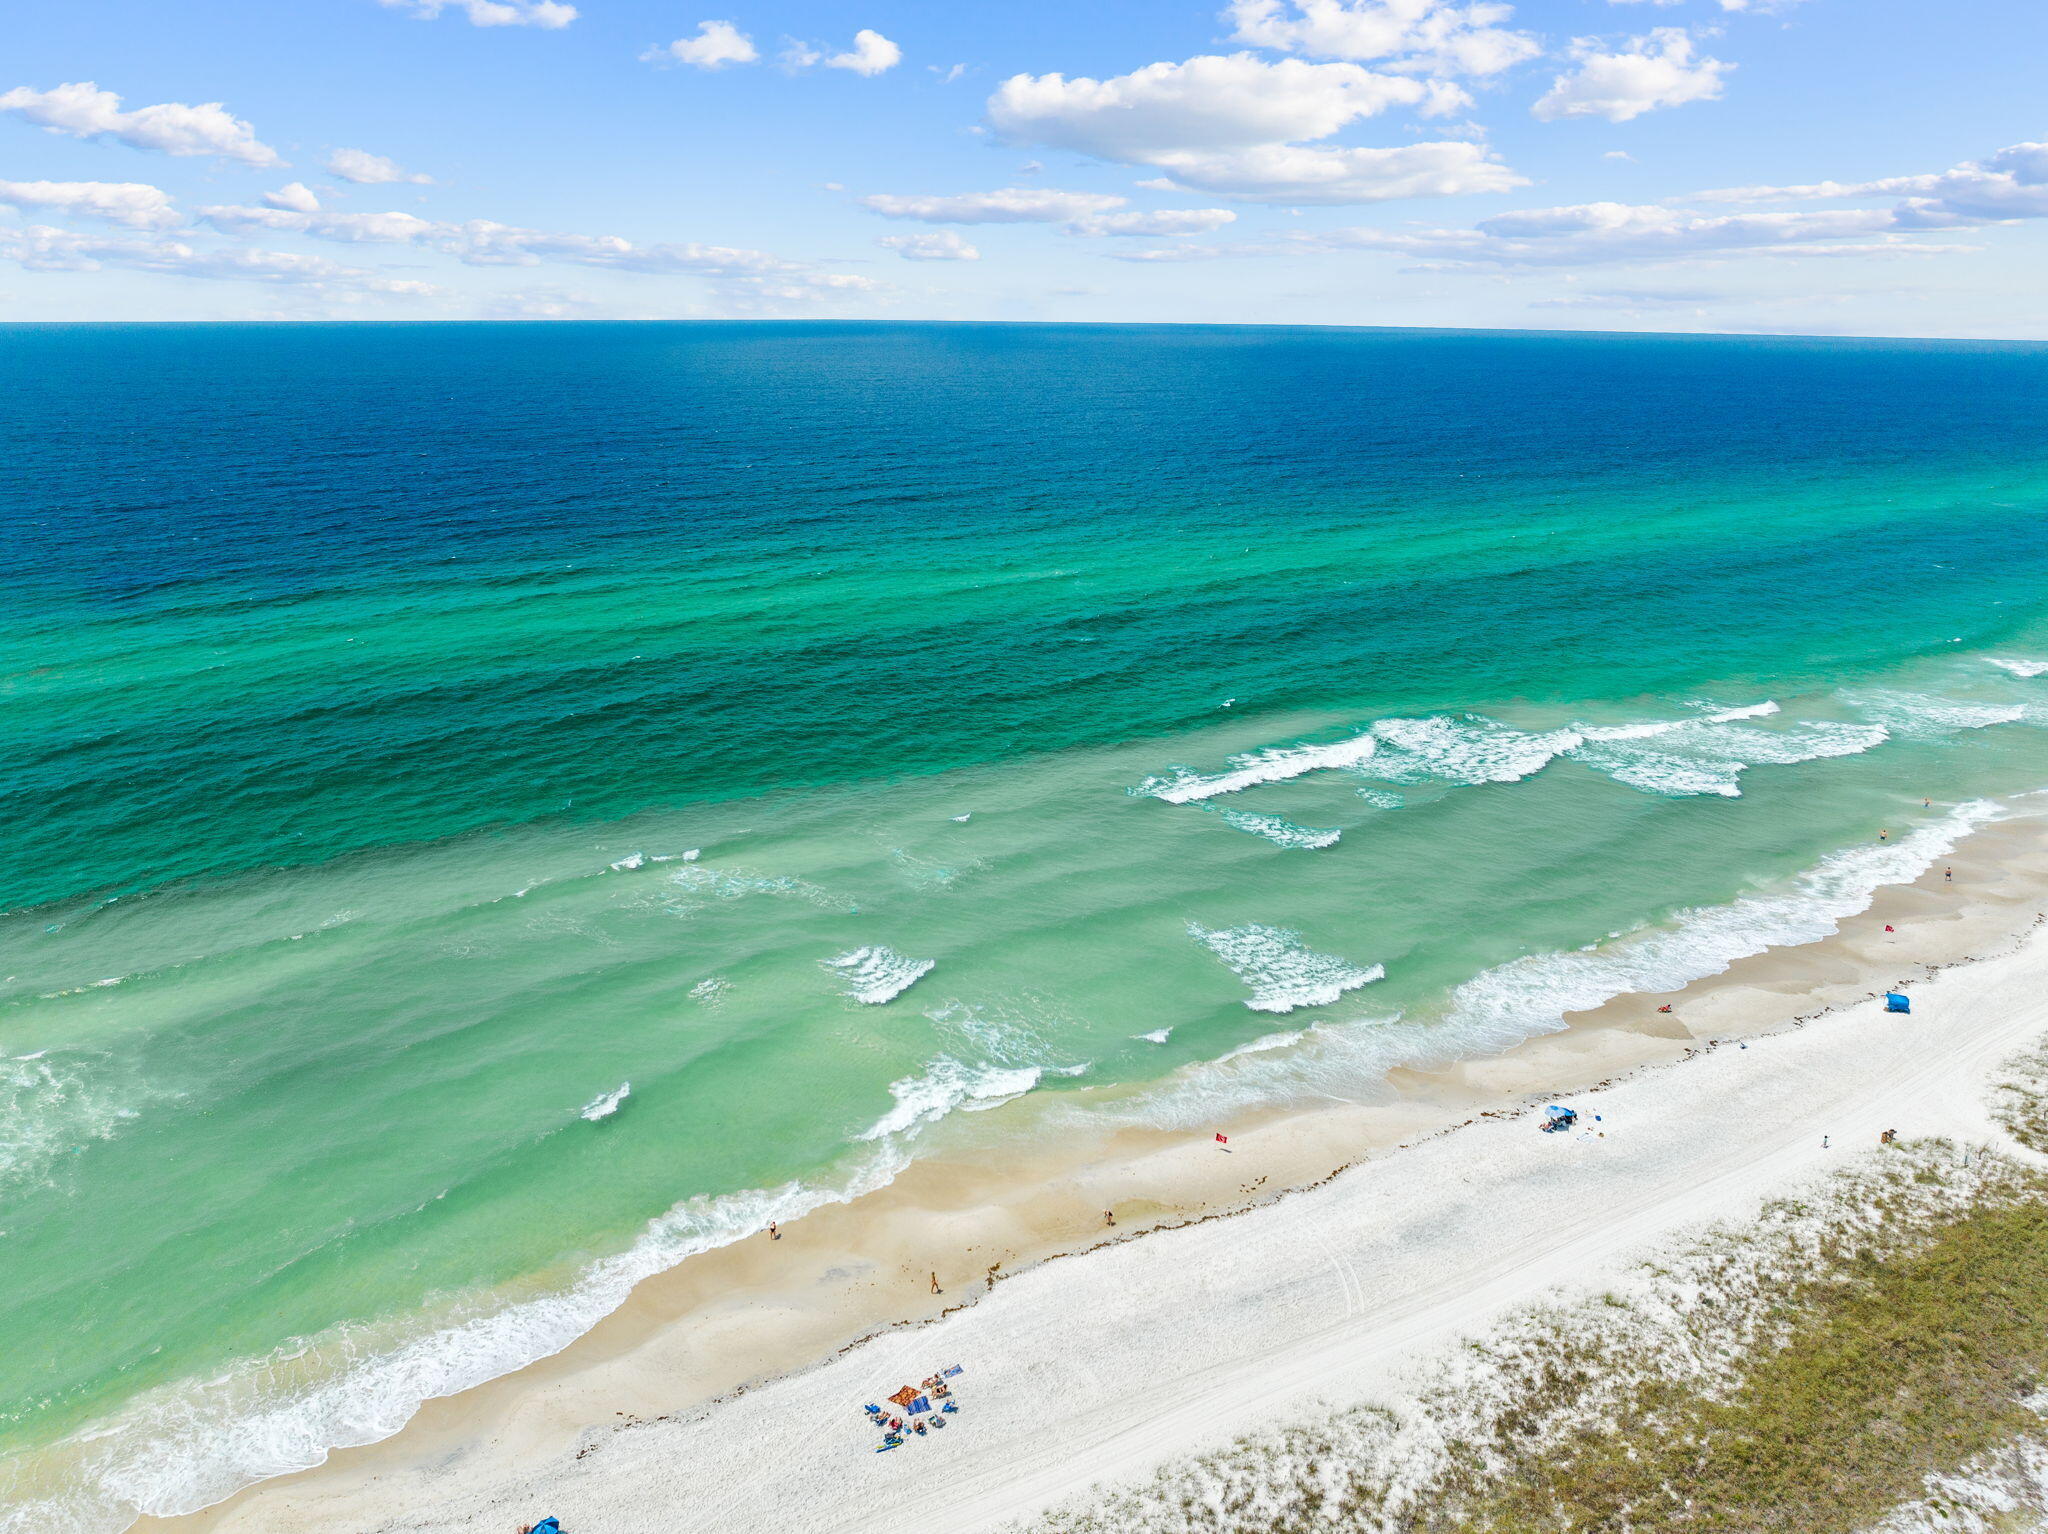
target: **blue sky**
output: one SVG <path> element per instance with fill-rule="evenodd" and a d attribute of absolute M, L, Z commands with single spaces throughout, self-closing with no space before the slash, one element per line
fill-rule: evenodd
<path fill-rule="evenodd" d="M 2048 338 L 2047 4 L 2034 0 L 1250 0 L 883 0 L 827 4 L 806 0 L 75 0 L 16 12 L 0 80 L 0 318 L 27 319 L 843 317 L 1382 324 Z"/>

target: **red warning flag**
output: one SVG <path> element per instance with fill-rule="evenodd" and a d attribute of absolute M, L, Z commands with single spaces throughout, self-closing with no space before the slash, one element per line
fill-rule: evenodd
<path fill-rule="evenodd" d="M 1227 1144 L 1227 1136 L 1218 1132 L 1215 1136 L 1215 1141 L 1220 1144 Z"/>

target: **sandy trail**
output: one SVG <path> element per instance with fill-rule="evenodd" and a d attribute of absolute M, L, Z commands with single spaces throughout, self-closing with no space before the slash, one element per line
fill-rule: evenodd
<path fill-rule="evenodd" d="M 1399 1372 L 1505 1310 L 1562 1286 L 1592 1287 L 1677 1229 L 1744 1213 L 1845 1156 L 1874 1146 L 1881 1130 L 2003 1141 L 1987 1115 L 1983 1085 L 1992 1068 L 2048 1029 L 2048 944 L 2033 942 L 2015 954 L 1948 970 L 1916 986 L 1911 1017 L 1888 1016 L 1873 1002 L 1576 1096 L 1584 1134 L 1541 1135 L 1532 1116 L 1484 1120 L 1245 1213 L 1115 1244 L 1028 1270 L 939 1322 L 896 1330 L 829 1362 L 678 1419 L 591 1430 L 578 1453 L 535 1460 L 516 1484 L 481 1482 L 494 1456 L 466 1454 L 337 1495 L 265 1500 L 262 1529 L 493 1530 L 552 1511 L 576 1534 L 625 1534 L 680 1524 L 703 1530 L 895 1531 L 912 1511 L 972 1530 L 1028 1514 L 1097 1481 L 1127 1479 L 1315 1406 L 1388 1397 Z M 957 1361 L 961 1412 L 946 1431 L 878 1456 L 860 1404 Z"/>

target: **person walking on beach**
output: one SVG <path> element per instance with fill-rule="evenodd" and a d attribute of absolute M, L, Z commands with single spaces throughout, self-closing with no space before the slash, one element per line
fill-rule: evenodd
<path fill-rule="evenodd" d="M 1115 1223 L 1113 1211 L 1107 1209 L 1103 1211 L 1106 1226 L 1110 1228 L 1114 1228 Z"/>
<path fill-rule="evenodd" d="M 1889 835 L 1888 828 L 1881 828 L 1879 835 L 1880 842 L 1884 842 L 1888 841 Z"/>
<path fill-rule="evenodd" d="M 781 1237 L 776 1222 L 770 1221 L 767 1226 L 767 1232 L 772 1240 L 780 1241 Z"/>
<path fill-rule="evenodd" d="M 938 1282 L 935 1270 L 930 1275 L 930 1290 L 932 1294 L 937 1295 L 944 1293 Z"/>

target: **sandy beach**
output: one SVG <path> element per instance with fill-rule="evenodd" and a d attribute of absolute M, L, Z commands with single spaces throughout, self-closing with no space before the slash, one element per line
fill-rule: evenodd
<path fill-rule="evenodd" d="M 1676 1231 L 1743 1213 L 1872 1143 L 1881 1130 L 2002 1141 L 1982 1102 L 1985 1074 L 2048 1028 L 2048 950 L 2034 937 L 2048 865 L 2038 822 L 2014 819 L 1987 827 L 1913 885 L 1888 887 L 1833 939 L 1759 955 L 1669 997 L 1624 996 L 1506 1054 L 1432 1073 L 1395 1072 L 1400 1101 L 1231 1124 L 1227 1149 L 1207 1137 L 1132 1135 L 1086 1162 L 920 1163 L 883 1191 L 699 1258 L 644 1284 L 618 1313 L 556 1358 L 426 1409 L 395 1439 L 336 1454 L 319 1469 L 261 1484 L 203 1514 L 147 1524 L 162 1530 L 502 1530 L 550 1512 L 576 1532 L 643 1529 L 676 1514 L 703 1528 L 886 1529 L 911 1499 L 964 1528 L 989 1527 L 1317 1406 L 1383 1398 L 1446 1344 L 1558 1286 L 1589 1286 Z M 950 1431 L 877 1457 L 861 1404 L 957 1362 L 961 1410 Z M 1578 1135 L 1539 1135 L 1531 1103 L 1567 1092 L 1583 1117 Z M 1872 992 L 1899 983 L 1913 994 L 1911 1017 L 1886 1015 Z"/>

